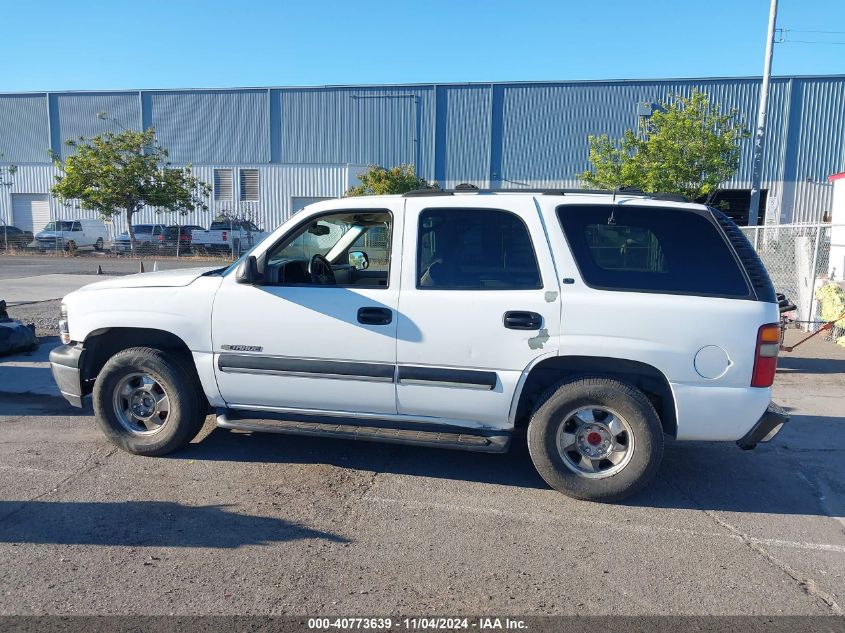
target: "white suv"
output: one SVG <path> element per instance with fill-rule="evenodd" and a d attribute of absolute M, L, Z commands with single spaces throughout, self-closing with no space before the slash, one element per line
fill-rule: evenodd
<path fill-rule="evenodd" d="M 64 297 L 62 335 L 67 345 L 51 353 L 54 376 L 66 398 L 78 407 L 91 392 L 97 421 L 115 444 L 138 455 L 161 455 L 185 446 L 201 428 L 209 407 L 215 408 L 219 427 L 348 438 L 493 452 L 506 451 L 514 434 L 527 427 L 528 450 L 538 471 L 552 487 L 574 497 L 605 501 L 621 499 L 649 481 L 660 466 L 665 434 L 680 440 L 732 441 L 747 449 L 772 437 L 788 419 L 770 400 L 779 342 L 778 307 L 769 277 L 750 245 L 731 220 L 716 210 L 667 197 L 582 191 L 482 192 L 466 186 L 454 191 L 429 190 L 397 196 L 350 198 L 316 203 L 299 212 L 229 268 L 180 270 L 129 276 L 96 283 Z"/>

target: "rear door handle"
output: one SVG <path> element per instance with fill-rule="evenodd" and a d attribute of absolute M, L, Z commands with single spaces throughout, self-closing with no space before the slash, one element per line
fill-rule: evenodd
<path fill-rule="evenodd" d="M 370 325 L 386 325 L 392 323 L 392 310 L 387 308 L 369 307 L 361 307 L 357 313 L 357 319 L 359 323 Z"/>
<path fill-rule="evenodd" d="M 524 330 L 535 330 L 540 329 L 542 322 L 542 316 L 538 313 L 526 311 L 509 311 L 504 314 L 503 319 L 504 327 L 509 329 Z"/>

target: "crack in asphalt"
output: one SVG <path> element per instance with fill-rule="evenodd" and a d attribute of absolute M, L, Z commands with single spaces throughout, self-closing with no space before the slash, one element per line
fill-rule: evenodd
<path fill-rule="evenodd" d="M 671 481 L 667 481 L 677 492 L 696 505 L 704 514 L 751 550 L 760 556 L 771 565 L 782 572 L 795 581 L 800 589 L 809 596 L 820 601 L 835 615 L 845 615 L 845 611 L 836 601 L 832 595 L 819 588 L 815 580 L 804 576 L 797 570 L 768 551 L 763 545 L 764 540 L 748 535 L 740 529 L 721 518 L 715 511 L 707 509 L 698 501 Z"/>
<path fill-rule="evenodd" d="M 739 537 L 746 546 L 760 555 L 771 564 L 798 583 L 799 588 L 811 597 L 821 600 L 834 615 L 845 615 L 845 610 L 837 603 L 832 595 L 819 588 L 814 579 L 803 576 L 800 572 L 772 554 L 754 538 L 749 536 L 738 528 L 720 518 L 714 511 L 703 509 L 704 513 L 720 526 Z"/>
<path fill-rule="evenodd" d="M 0 523 L 4 522 L 13 516 L 18 514 L 26 508 L 28 503 L 42 499 L 54 493 L 58 492 L 60 488 L 74 481 L 83 475 L 103 465 L 103 461 L 107 459 L 115 453 L 118 449 L 112 446 L 104 455 L 102 452 L 105 447 L 99 446 L 87 457 L 79 467 L 71 472 L 52 487 L 51 489 L 27 499 L 19 501 L 19 506 L 0 517 Z M 95 459 L 102 454 L 102 462 Z"/>

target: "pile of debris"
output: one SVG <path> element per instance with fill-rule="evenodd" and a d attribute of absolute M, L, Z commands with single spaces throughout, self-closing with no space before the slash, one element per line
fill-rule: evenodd
<path fill-rule="evenodd" d="M 0 355 L 7 354 L 14 352 L 31 351 L 38 348 L 38 340 L 35 334 L 35 324 L 25 325 L 19 321 L 8 316 L 6 304 L 5 300 L 0 300 Z"/>

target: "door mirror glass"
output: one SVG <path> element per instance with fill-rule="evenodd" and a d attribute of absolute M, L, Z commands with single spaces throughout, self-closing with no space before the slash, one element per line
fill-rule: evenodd
<path fill-rule="evenodd" d="M 350 251 L 348 257 L 349 265 L 358 270 L 366 270 L 369 266 L 369 259 L 366 253 L 362 251 Z"/>
<path fill-rule="evenodd" d="M 240 264 L 236 272 L 236 282 L 242 284 L 254 284 L 258 278 L 258 268 L 256 256 L 248 256 Z"/>

